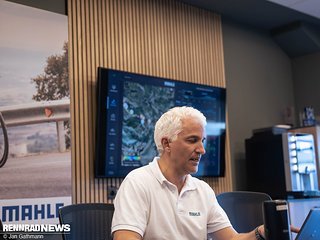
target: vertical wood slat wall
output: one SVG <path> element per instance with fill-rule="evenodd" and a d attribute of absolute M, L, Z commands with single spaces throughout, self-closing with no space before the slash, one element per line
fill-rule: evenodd
<path fill-rule="evenodd" d="M 72 135 L 72 181 L 73 190 L 72 195 L 74 203 L 91 202 L 112 202 L 107 197 L 107 189 L 111 186 L 119 186 L 123 179 L 94 179 L 94 172 L 95 120 L 96 108 L 96 89 L 97 67 L 101 66 L 120 70 L 210 85 L 222 87 L 226 86 L 225 80 L 221 24 L 220 16 L 208 11 L 199 9 L 173 0 L 68 0 L 69 32 L 69 65 L 71 97 Z M 204 178 L 214 188 L 216 193 L 232 190 L 232 182 L 230 162 L 230 152 L 229 141 L 227 137 L 226 152 L 226 176 L 222 178 Z"/>

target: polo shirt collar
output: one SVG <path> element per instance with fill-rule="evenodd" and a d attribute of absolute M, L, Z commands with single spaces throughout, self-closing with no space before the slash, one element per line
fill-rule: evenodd
<path fill-rule="evenodd" d="M 158 161 L 161 158 L 159 157 L 155 157 L 152 162 L 149 163 L 149 165 L 153 174 L 156 178 L 160 184 L 164 184 L 163 183 L 168 181 L 164 176 L 161 171 L 159 166 Z"/>

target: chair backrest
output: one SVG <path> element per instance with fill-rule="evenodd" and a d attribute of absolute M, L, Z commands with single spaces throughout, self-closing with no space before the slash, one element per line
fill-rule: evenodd
<path fill-rule="evenodd" d="M 3 226 L 1 218 L 0 220 L 0 240 L 4 240 L 3 235 Z"/>
<path fill-rule="evenodd" d="M 256 227 L 264 223 L 263 218 L 263 202 L 267 200 L 271 200 L 271 198 L 268 194 L 257 192 L 235 191 L 233 192 L 227 192 L 217 195 L 217 199 L 220 205 L 224 210 L 228 216 L 231 223 L 235 230 L 239 232 L 239 233 L 252 231 Z"/>
<path fill-rule="evenodd" d="M 65 206 L 59 209 L 59 218 L 61 224 L 70 224 L 70 233 L 63 233 L 63 239 L 66 240 L 111 240 L 111 224 L 114 211 L 114 207 L 113 204 L 95 203 L 89 203 L 87 204 L 76 204 Z"/>

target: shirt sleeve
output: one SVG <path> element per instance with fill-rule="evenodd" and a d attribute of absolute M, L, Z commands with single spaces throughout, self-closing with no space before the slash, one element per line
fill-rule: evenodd
<path fill-rule="evenodd" d="M 212 189 L 210 188 L 212 192 L 210 195 L 210 201 L 212 205 L 209 211 L 208 216 L 208 223 L 207 225 L 208 233 L 212 233 L 220 230 L 227 227 L 232 227 L 228 217 L 225 212 L 219 204 L 214 193 Z"/>
<path fill-rule="evenodd" d="M 112 222 L 112 233 L 118 230 L 130 230 L 138 233 L 143 237 L 147 225 L 149 204 L 146 192 L 142 184 L 134 180 L 134 178 L 128 175 L 122 183 L 117 193 L 114 203 L 115 209 Z"/>

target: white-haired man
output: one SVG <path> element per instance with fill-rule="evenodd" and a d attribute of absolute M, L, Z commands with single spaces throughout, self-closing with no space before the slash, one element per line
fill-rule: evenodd
<path fill-rule="evenodd" d="M 221 240 L 242 239 L 255 240 L 264 238 L 264 227 L 260 226 L 250 233 L 239 234 L 233 229 L 227 216 L 218 203 L 213 190 L 207 183 L 189 175 L 197 172 L 201 156 L 205 153 L 204 147 L 206 118 L 201 112 L 191 107 L 175 107 L 163 114 L 155 125 L 154 138 L 159 154 L 149 165 L 136 169 L 129 173 L 122 183 L 115 199 L 115 210 L 112 225 L 113 239 L 118 240 L 131 239 L 181 240 L 188 239 L 192 240 L 209 239 Z"/>

